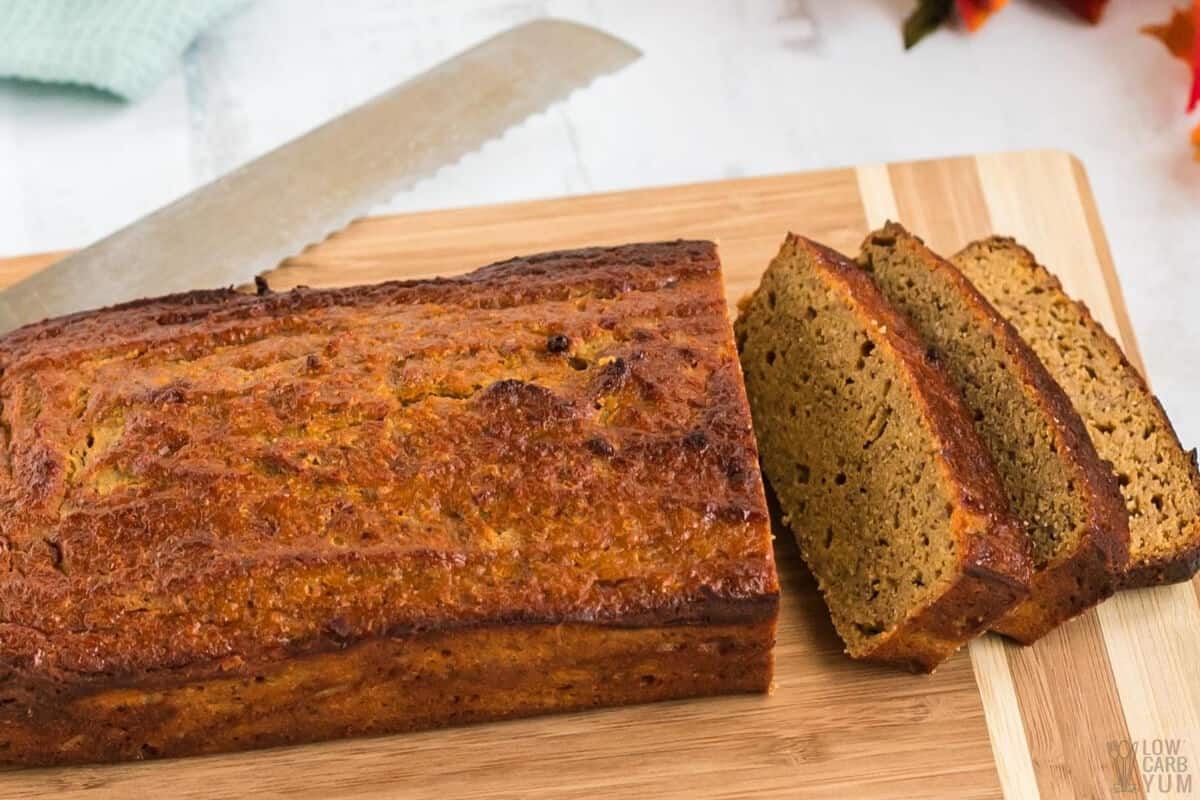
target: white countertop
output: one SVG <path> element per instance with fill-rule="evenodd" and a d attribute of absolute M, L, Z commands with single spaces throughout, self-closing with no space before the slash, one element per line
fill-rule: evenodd
<path fill-rule="evenodd" d="M 553 15 L 592 23 L 628 39 L 646 52 L 637 64 L 520 127 L 380 210 L 424 209 L 985 151 L 1053 147 L 1073 151 L 1087 166 L 1150 375 L 1187 447 L 1200 441 L 1200 326 L 1200 165 L 1189 160 L 1186 70 L 1136 28 L 1169 16 L 1171 0 L 1116 3 L 1099 29 L 1079 24 L 1045 4 L 1015 1 L 979 35 L 941 31 L 907 54 L 900 46 L 899 24 L 911 0 L 754 0 L 700 3 L 693 0 L 550 0 L 539 2 L 261 0 L 205 34 L 152 96 L 132 106 L 79 90 L 0 83 L 0 255 L 81 246 L 486 36 L 534 16 Z"/>

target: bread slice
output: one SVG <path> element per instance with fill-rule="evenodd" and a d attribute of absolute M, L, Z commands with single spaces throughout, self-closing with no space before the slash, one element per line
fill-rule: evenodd
<path fill-rule="evenodd" d="M 840 254 L 792 233 L 768 269 L 758 290 L 744 302 L 735 328 L 764 471 L 820 589 L 849 655 L 929 671 L 1025 597 L 1032 567 L 1025 538 L 1007 512 L 998 477 L 956 393 L 911 326 L 887 302 L 865 273 Z"/>
<path fill-rule="evenodd" d="M 909 318 L 920 335 L 937 353 L 941 364 L 961 394 L 980 437 L 995 463 L 1012 510 L 1031 542 L 1035 568 L 1030 597 L 992 628 L 1027 644 L 1111 595 L 1128 555 L 1128 518 L 1112 471 L 1099 458 L 1075 409 L 1027 344 L 959 270 L 927 248 L 921 240 L 894 222 L 866 238 L 857 263 L 871 275 L 887 299 Z"/>
<path fill-rule="evenodd" d="M 1116 341 L 1093 319 L 1086 306 L 1067 297 L 1058 279 L 1037 262 L 1030 252 L 1009 238 L 992 238 L 971 244 L 952 259 L 1028 342 L 1080 412 L 1100 456 L 1113 464 L 1130 518 L 1130 558 L 1119 584 L 1126 588 L 1182 581 L 1191 578 L 1200 566 L 1200 481 L 1195 452 L 1183 449 L 1163 409 L 1137 370 L 1129 363 Z"/>

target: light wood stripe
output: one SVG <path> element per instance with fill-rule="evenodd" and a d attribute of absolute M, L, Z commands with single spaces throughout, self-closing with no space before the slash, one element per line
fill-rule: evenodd
<path fill-rule="evenodd" d="M 1005 644 L 996 636 L 983 636 L 969 643 L 968 648 L 976 681 L 979 687 L 989 734 L 1004 795 L 1008 800 L 1035 800 L 1040 796 L 1019 703 L 1005 651 Z M 872 229 L 882 226 L 887 220 L 901 220 L 887 165 L 870 165 L 857 168 L 859 188 L 868 225 Z"/>
<path fill-rule="evenodd" d="M 899 214 L 887 164 L 862 165 L 856 168 L 857 181 L 868 229 L 877 229 L 890 220 L 898 220 Z M 850 252 L 846 255 L 854 256 L 855 252 Z"/>
<path fill-rule="evenodd" d="M 969 241 L 991 235 L 992 229 L 986 204 L 975 173 L 972 159 L 964 157 L 889 165 L 889 172 L 902 224 L 924 239 L 927 245 L 936 252 L 949 255 Z"/>
<path fill-rule="evenodd" d="M 1039 224 L 1021 237 L 1045 265 L 1060 275 L 1069 293 L 1087 303 L 1105 327 L 1122 342 L 1135 366 L 1144 369 L 1114 271 L 1105 236 L 1098 225 L 1094 202 L 1079 163 L 1067 154 L 1038 152 L 1004 156 L 980 156 L 979 171 L 994 219 L 1015 225 L 1020 220 L 1036 220 Z M 1200 679 L 1196 678 L 1200 657 L 1200 604 L 1192 585 L 1183 585 L 1119 593 L 1097 609 L 1129 736 L 1136 740 L 1181 739 L 1182 753 L 1194 765 L 1200 757 Z M 1014 157 L 1029 163 L 1020 173 L 1029 180 L 1075 186 L 1078 202 L 1048 202 L 1038 195 L 1043 186 L 1016 185 L 1009 170 Z M 1097 274 L 1106 276 L 1103 284 L 1085 277 Z"/>
<path fill-rule="evenodd" d="M 1006 653 L 1007 644 L 998 636 L 986 635 L 969 642 L 969 649 L 975 676 L 982 698 L 990 737 L 1004 794 L 1008 800 L 1035 800 L 1041 796 L 1012 672 Z"/>

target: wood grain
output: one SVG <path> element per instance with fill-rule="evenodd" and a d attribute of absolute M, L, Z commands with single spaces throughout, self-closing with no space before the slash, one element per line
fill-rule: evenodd
<path fill-rule="evenodd" d="M 0 773 L 0 798 L 203 797 L 375 798 L 392 797 L 538 798 L 671 797 L 1134 797 L 1112 794 L 1115 775 L 1105 747 L 1112 737 L 1200 739 L 1195 665 L 1200 662 L 1200 605 L 1190 585 L 1124 594 L 1029 649 L 986 637 L 926 678 L 853 663 L 843 657 L 816 591 L 785 531 L 776 543 L 785 590 L 773 695 L 684 702 L 224 756 L 142 764 Z M 714 238 L 720 243 L 731 305 L 754 285 L 789 228 L 853 253 L 868 229 L 893 216 L 947 252 L 994 229 L 1027 242 L 1138 356 L 1098 217 L 1079 166 L 1065 153 L 1036 152 L 831 171 L 363 220 L 284 264 L 269 276 L 274 287 L 346 284 L 459 272 L 512 255 L 562 247 L 680 237 Z M 47 256 L 0 262 L 0 286 L 54 260 Z"/>

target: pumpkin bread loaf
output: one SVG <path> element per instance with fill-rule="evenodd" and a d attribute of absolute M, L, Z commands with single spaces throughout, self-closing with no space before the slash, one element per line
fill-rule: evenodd
<path fill-rule="evenodd" d="M 500 263 L 457 278 L 250 296 L 227 291 L 189 293 L 46 321 L 0 337 L 0 705 L 0 761 L 21 764 L 101 761 L 204 753 L 697 695 L 768 690 L 779 594 L 758 460 L 715 247 L 701 241 L 552 253 Z"/>
<path fill-rule="evenodd" d="M 970 244 L 952 260 L 1027 341 L 1079 411 L 1100 456 L 1112 465 L 1129 514 L 1130 558 L 1120 579 L 1122 587 L 1136 587 L 1188 580 L 1200 566 L 1200 484 L 1195 451 L 1184 451 L 1165 413 L 1139 372 L 1129 363 L 1117 342 L 1094 320 L 1086 306 L 1066 296 L 1059 281 L 1025 249 L 1009 238 L 993 238 Z"/>
<path fill-rule="evenodd" d="M 794 234 L 789 236 L 754 294 L 744 302 L 735 328 L 765 473 L 851 656 L 929 671 L 1027 596 L 1031 567 L 1028 543 L 1008 513 L 998 477 L 953 386 L 910 325 L 888 303 L 864 271 L 839 254 Z"/>
<path fill-rule="evenodd" d="M 922 241 L 897 224 L 891 223 L 866 238 L 857 263 L 871 275 L 886 298 L 908 318 L 926 343 L 936 350 L 941 364 L 961 394 L 978 433 L 997 468 L 1012 511 L 1030 539 L 1035 567 L 1030 595 L 992 628 L 1027 644 L 1111 595 L 1128 555 L 1128 518 L 1112 470 L 1099 458 L 1083 424 L 1068 399 L 1021 337 L 954 266 L 929 250 Z"/>

